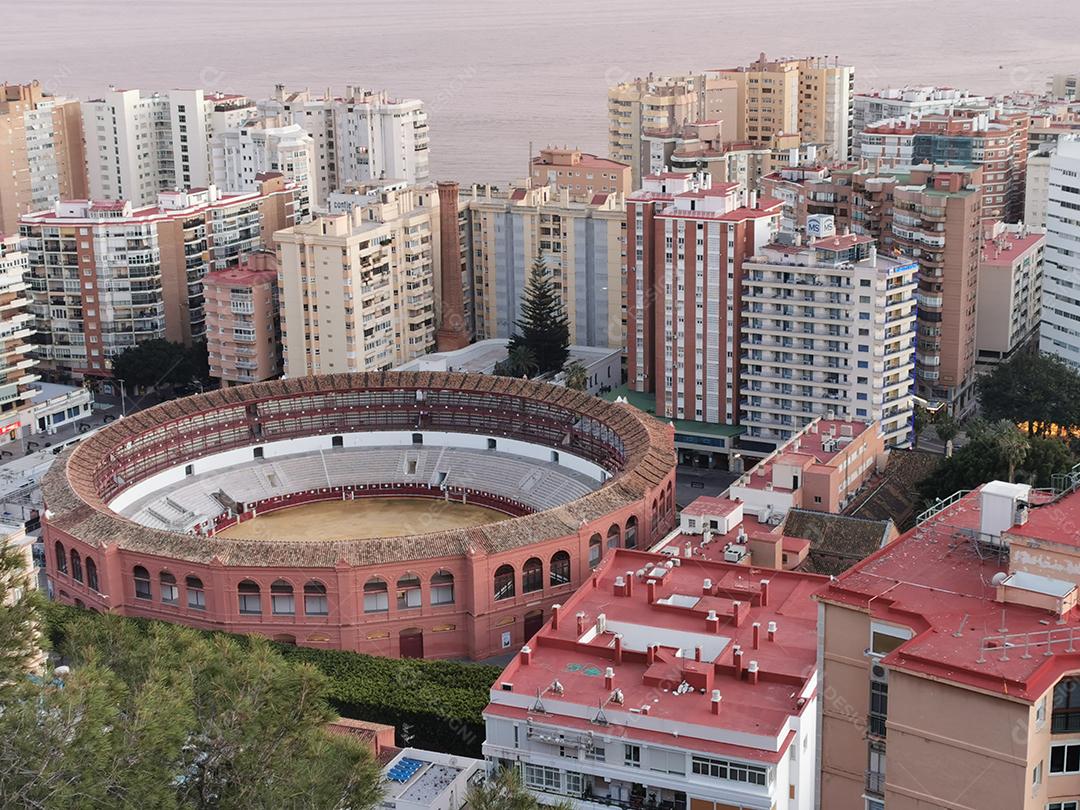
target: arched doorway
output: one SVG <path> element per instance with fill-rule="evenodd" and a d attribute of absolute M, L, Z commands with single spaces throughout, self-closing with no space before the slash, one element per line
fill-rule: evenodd
<path fill-rule="evenodd" d="M 540 630 L 544 623 L 544 615 L 542 609 L 530 610 L 525 614 L 523 623 L 524 641 L 527 642 Z"/>
<path fill-rule="evenodd" d="M 401 630 L 399 634 L 399 656 L 403 658 L 424 658 L 423 632 L 421 628 L 412 627 Z"/>

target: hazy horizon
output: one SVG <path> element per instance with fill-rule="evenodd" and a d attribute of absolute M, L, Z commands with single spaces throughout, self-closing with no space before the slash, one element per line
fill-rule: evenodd
<path fill-rule="evenodd" d="M 763 50 L 771 55 L 837 55 L 856 66 L 856 84 L 861 90 L 908 84 L 944 84 L 984 93 L 1042 89 L 1050 72 L 1080 70 L 1080 3 L 1064 0 L 1027 6 L 1018 20 L 1015 3 L 1000 0 L 766 0 L 755 3 L 689 0 L 669 5 L 643 0 L 549 0 L 543 4 L 485 0 L 456 3 L 416 0 L 406 5 L 328 0 L 312 7 L 278 0 L 191 0 L 182 4 L 153 4 L 132 0 L 55 0 L 46 4 L 17 4 L 5 10 L 8 29 L 0 80 L 24 82 L 37 78 L 52 92 L 86 99 L 113 85 L 155 90 L 189 86 L 263 96 L 280 82 L 292 88 L 341 89 L 347 84 L 385 89 L 397 96 L 423 98 L 430 112 L 432 177 L 503 183 L 525 174 L 529 145 L 567 144 L 606 155 L 606 86 L 644 73 L 698 70 L 743 64 Z M 951 37 L 957 52 L 949 56 L 941 45 Z"/>

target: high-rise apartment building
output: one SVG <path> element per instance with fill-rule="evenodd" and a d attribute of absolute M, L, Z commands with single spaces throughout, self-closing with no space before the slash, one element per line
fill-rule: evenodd
<path fill-rule="evenodd" d="M 279 261 L 279 289 L 285 374 L 291 377 L 330 373 L 388 370 L 432 350 L 435 345 L 435 280 L 439 271 L 439 196 L 432 186 L 389 189 L 378 194 L 377 198 L 339 214 L 330 215 L 278 232 L 275 236 Z"/>
<path fill-rule="evenodd" d="M 24 215 L 19 228 L 28 245 L 31 307 L 41 344 L 35 347 L 44 370 L 74 378 L 110 376 L 110 358 L 137 343 L 157 337 L 187 343 L 205 336 L 204 279 L 207 273 L 236 265 L 244 254 L 263 248 L 270 233 L 293 223 L 294 191 L 279 174 L 265 178 L 259 191 L 223 195 L 215 187 L 193 192 L 160 192 L 156 205 L 138 207 L 127 201 L 73 201 L 57 203 L 53 210 Z"/>
<path fill-rule="evenodd" d="M 802 219 L 794 228 L 799 235 L 805 234 L 805 218 L 819 213 L 834 216 L 837 230 L 874 237 L 882 254 L 915 258 L 919 265 L 916 371 L 916 395 L 934 404 L 945 404 L 960 415 L 974 406 L 974 366 L 976 354 L 976 305 L 981 234 L 980 221 L 983 217 L 982 168 L 977 166 L 928 164 L 920 166 L 834 169 L 826 176 L 789 172 L 784 181 L 789 202 L 784 211 Z"/>
<path fill-rule="evenodd" d="M 297 124 L 278 127 L 252 123 L 217 133 L 213 140 L 213 182 L 224 192 L 252 191 L 260 184 L 256 177 L 267 172 L 279 172 L 296 187 L 297 198 L 297 218 L 300 223 L 312 218 L 312 206 L 320 197 L 318 185 L 319 174 L 313 138 Z"/>
<path fill-rule="evenodd" d="M 352 184 L 385 180 L 400 180 L 412 185 L 425 184 L 429 177 L 429 145 L 427 115 L 422 101 L 417 99 L 395 99 L 385 92 L 347 86 L 344 97 L 335 97 L 328 91 L 321 97 L 307 91 L 287 91 L 283 85 L 278 85 L 272 98 L 258 101 L 261 116 L 300 125 L 314 140 L 318 176 L 315 182 L 318 192 L 316 202 L 320 207 L 329 193 Z"/>
<path fill-rule="evenodd" d="M 950 114 L 934 114 L 925 116 L 918 122 L 912 143 L 912 164 L 962 164 L 982 167 L 982 215 L 986 218 L 1002 219 L 1013 224 L 1023 217 L 1028 138 L 1029 114 L 1019 112 L 1004 112 L 984 113 L 973 110 L 963 110 Z"/>
<path fill-rule="evenodd" d="M 612 159 L 631 165 L 633 189 L 639 188 L 643 177 L 650 173 L 649 152 L 643 139 L 646 134 L 673 131 L 684 125 L 699 122 L 729 122 L 741 116 L 741 108 L 737 105 L 736 83 L 729 79 L 705 74 L 663 77 L 650 75 L 615 85 L 608 89 L 609 155 Z"/>
<path fill-rule="evenodd" d="M 1075 650 L 1078 594 L 1080 495 L 1071 488 L 1053 493 L 995 480 L 968 494 L 957 493 L 926 514 L 912 530 L 838 576 L 816 594 L 821 610 L 821 685 L 828 697 L 820 712 L 820 785 L 816 806 L 830 810 L 904 810 L 918 808 L 1014 808 L 1018 810 L 1072 810 L 1080 795 L 1080 691 Z"/>
<path fill-rule="evenodd" d="M 1041 316 L 1045 231 L 1024 225 L 1007 225 L 999 221 L 983 220 L 983 240 L 978 273 L 978 288 L 976 328 L 977 346 L 977 364 L 988 366 L 1001 362 L 1037 343 Z"/>
<path fill-rule="evenodd" d="M 1042 318 L 1040 330 L 1040 349 L 1058 356 L 1080 370 L 1080 295 L 1077 291 L 1077 281 L 1080 277 L 1080 255 L 1076 247 L 1080 239 L 1080 136 L 1064 136 L 1059 139 L 1056 151 L 1050 160 L 1046 214 L 1046 241 L 1044 267 Z"/>
<path fill-rule="evenodd" d="M 964 415 L 974 404 L 974 368 L 976 353 L 976 314 L 979 254 L 981 248 L 982 170 L 974 167 L 915 166 L 894 185 L 891 230 L 893 248 L 903 255 L 915 257 L 919 264 L 916 370 L 916 394 L 929 402 L 947 404 L 951 411 Z"/>
<path fill-rule="evenodd" d="M 591 201 L 594 195 L 612 193 L 628 194 L 632 189 L 632 171 L 629 164 L 572 149 L 549 147 L 541 150 L 539 155 L 530 160 L 530 179 L 533 186 L 552 186 L 560 191 L 567 188 L 573 201 Z"/>
<path fill-rule="evenodd" d="M 38 82 L 25 85 L 0 84 L 0 233 L 15 234 L 21 214 L 49 207 L 58 200 L 85 197 L 87 193 L 82 121 L 79 102 L 46 95 Z"/>
<path fill-rule="evenodd" d="M 910 446 L 913 405 L 917 265 L 912 259 L 900 259 L 879 254 L 872 238 L 853 234 L 833 235 L 831 217 L 817 217 L 811 222 L 823 236 L 805 246 L 769 245 L 743 260 L 741 326 L 740 425 L 746 428 L 745 438 L 781 446 L 818 416 L 879 423 L 886 446 Z"/>
<path fill-rule="evenodd" d="M 777 133 L 798 133 L 804 142 L 822 144 L 826 158 L 836 161 L 848 159 L 852 152 L 853 123 L 854 67 L 826 57 L 770 60 L 763 53 L 750 65 L 716 72 L 718 76 L 733 80 L 736 84 L 738 117 L 735 121 L 724 120 L 731 139 L 756 144 L 768 143 Z"/>
<path fill-rule="evenodd" d="M 30 418 L 36 390 L 30 385 L 41 378 L 34 371 L 37 362 L 31 357 L 32 317 L 28 310 L 27 284 L 24 277 L 28 269 L 28 257 L 18 236 L 0 236 L 0 357 L 2 361 L 0 368 L 0 446 L 21 437 L 24 426 L 31 430 Z"/>
<path fill-rule="evenodd" d="M 172 90 L 157 94 L 111 88 L 101 98 L 83 102 L 82 109 L 86 143 L 86 160 L 89 195 L 93 200 L 125 200 L 137 207 L 154 205 L 159 191 L 207 188 L 213 181 L 211 142 L 215 134 L 238 126 L 256 111 L 253 102 L 242 96 L 206 93 L 202 90 Z"/>
<path fill-rule="evenodd" d="M 268 249 L 245 255 L 237 266 L 207 274 L 204 280 L 207 349 L 211 377 L 220 380 L 225 387 L 278 378 L 281 373 L 280 322 L 278 300 L 278 266 L 275 254 Z"/>
<path fill-rule="evenodd" d="M 471 283 L 467 287 L 477 338 L 510 338 L 521 315 L 521 303 L 534 260 L 542 258 L 565 307 L 570 326 L 570 343 L 579 345 L 618 348 L 624 347 L 624 309 L 623 272 L 625 253 L 625 200 L 620 193 L 595 193 L 588 202 L 574 202 L 566 188 L 560 193 L 551 186 L 511 188 L 506 194 L 475 193 L 462 197 L 460 207 L 465 213 Z"/>
<path fill-rule="evenodd" d="M 989 104 L 988 98 L 962 90 L 929 86 L 909 86 L 865 93 L 856 93 L 853 97 L 853 144 L 856 154 L 861 143 L 863 130 L 886 120 L 916 119 L 931 113 L 944 113 L 955 107 L 982 107 Z"/>
<path fill-rule="evenodd" d="M 713 423 L 736 424 L 739 416 L 741 322 L 744 263 L 772 241 L 780 225 L 781 203 L 771 200 L 759 203 L 738 184 L 713 185 L 709 176 L 671 173 L 646 177 L 642 188 L 627 199 L 627 261 L 626 265 L 628 382 L 632 390 L 655 394 L 656 416 Z"/>

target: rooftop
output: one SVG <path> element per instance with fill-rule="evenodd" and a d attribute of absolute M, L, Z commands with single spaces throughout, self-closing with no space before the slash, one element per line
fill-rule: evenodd
<path fill-rule="evenodd" d="M 1080 548 L 1080 492 L 1069 492 L 1055 498 L 1043 492 L 996 482 L 957 498 L 910 531 L 829 583 L 819 594 L 818 599 L 868 612 L 875 619 L 909 628 L 915 635 L 881 660 L 886 666 L 1021 700 L 1034 701 L 1064 674 L 1077 668 L 1077 653 L 1072 652 L 1074 634 L 1080 633 L 1080 614 L 1068 596 L 1076 593 L 1076 577 L 1067 573 Z M 1018 490 L 1030 506 L 1000 511 L 1000 504 Z M 1053 553 L 1061 562 L 1051 569 L 1046 562 Z"/>
<path fill-rule="evenodd" d="M 826 580 L 813 575 L 785 572 L 617 549 L 605 558 L 591 580 L 567 601 L 505 670 L 492 689 L 488 713 L 589 730 L 607 726 L 628 739 L 674 744 L 676 737 L 695 750 L 768 762 L 779 761 L 793 735 L 793 719 L 799 716 L 816 690 L 817 611 L 811 596 Z"/>
<path fill-rule="evenodd" d="M 991 238 L 984 238 L 981 249 L 981 260 L 983 264 L 1011 266 L 1015 261 L 1043 242 L 1046 238 L 1044 233 L 1022 231 L 1018 233 L 1008 230 L 1002 230 Z"/>

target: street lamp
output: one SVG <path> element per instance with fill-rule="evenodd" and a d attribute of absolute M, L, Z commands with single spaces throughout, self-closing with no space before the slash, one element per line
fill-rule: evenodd
<path fill-rule="evenodd" d="M 126 403 L 125 380 L 117 378 L 120 385 L 121 400 L 122 408 L 122 416 L 126 416 Z"/>

